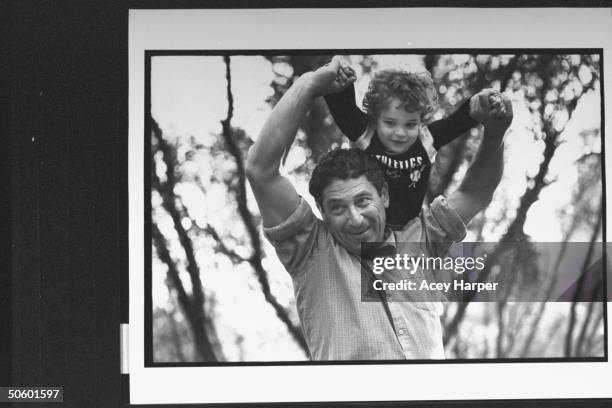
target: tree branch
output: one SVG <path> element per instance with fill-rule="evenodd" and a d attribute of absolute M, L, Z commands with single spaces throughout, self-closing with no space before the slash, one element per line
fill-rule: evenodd
<path fill-rule="evenodd" d="M 176 303 L 174 296 L 172 292 L 172 284 L 166 279 L 166 284 L 171 304 L 172 302 L 172 309 L 166 315 L 168 319 L 170 327 L 171 335 L 176 355 L 179 361 L 182 362 L 186 361 L 182 347 L 180 335 L 176 322 L 175 315 L 175 311 Z"/>
<path fill-rule="evenodd" d="M 572 351 L 573 333 L 576 320 L 576 306 L 581 293 L 588 267 L 590 265 L 593 252 L 594 245 L 597 239 L 603 220 L 602 214 L 603 206 L 603 202 L 601 202 L 596 225 L 593 230 L 590 241 L 590 244 L 581 269 L 581 273 L 576 283 L 574 299 L 570 307 L 570 320 L 568 324 L 568 328 L 565 340 L 565 357 L 571 357 Z"/>
<path fill-rule="evenodd" d="M 169 281 L 177 292 L 178 300 L 181 307 L 194 332 L 194 344 L 198 359 L 202 359 L 205 361 L 218 361 L 212 347 L 212 345 L 205 334 L 203 329 L 198 329 L 199 320 L 198 313 L 198 306 L 194 304 L 186 292 L 175 264 L 172 260 L 166 245 L 165 239 L 155 223 L 152 223 L 152 234 L 153 242 L 160 260 L 167 265 L 168 269 L 167 274 Z"/>
<path fill-rule="evenodd" d="M 595 342 L 595 337 L 597 333 L 597 329 L 602 326 L 603 320 L 603 307 L 599 307 L 597 311 L 597 317 L 592 321 L 594 322 L 589 330 L 589 332 L 586 337 L 585 347 L 584 348 L 585 352 L 589 354 L 594 354 L 592 353 L 593 345 L 594 340 Z M 599 336 L 601 340 L 604 336 Z M 598 325 L 597 322 L 602 322 Z"/>
<path fill-rule="evenodd" d="M 509 226 L 505 234 L 501 237 L 500 242 L 516 242 L 524 239 L 524 226 L 528 210 L 538 200 L 541 190 L 551 183 L 544 180 L 549 170 L 550 163 L 559 144 L 558 138 L 563 131 L 556 131 L 553 127 L 551 121 L 545 119 L 546 92 L 551 86 L 551 70 L 550 65 L 553 60 L 553 56 L 542 56 L 539 62 L 537 72 L 544 83 L 541 90 L 539 111 L 542 122 L 542 132 L 545 136 L 544 139 L 545 147 L 537 175 L 533 179 L 533 186 L 528 186 L 521 198 L 516 217 Z M 473 294 L 459 304 L 457 312 L 447 327 L 444 342 L 448 342 L 455 334 L 469 304 L 473 298 Z M 490 266 L 494 265 L 502 251 L 499 245 L 489 257 L 486 266 L 481 272 L 478 281 L 485 282 L 490 273 Z M 572 118 L 576 105 L 583 94 L 573 99 L 577 100 L 567 106 L 569 117 L 568 122 Z M 585 85 L 585 89 L 593 88 L 595 80 L 595 75 L 590 84 Z"/>
<path fill-rule="evenodd" d="M 253 221 L 253 217 L 248 208 L 246 189 L 246 182 L 244 162 L 241 152 L 232 136 L 231 121 L 233 114 L 233 95 L 231 89 L 231 81 L 230 58 L 225 55 L 224 60 L 226 67 L 227 93 L 228 105 L 227 117 L 222 121 L 223 137 L 230 153 L 233 157 L 237 166 L 238 186 L 236 193 L 237 205 L 239 214 L 246 228 L 252 244 L 253 254 L 248 260 L 255 272 L 262 289 L 265 299 L 273 308 L 279 318 L 285 325 L 292 336 L 304 351 L 308 354 L 308 348 L 303 335 L 301 328 L 294 325 L 285 309 L 277 300 L 271 292 L 267 274 L 262 264 L 263 252 L 258 229 Z"/>
<path fill-rule="evenodd" d="M 206 361 L 219 361 L 214 353 L 210 335 L 206 329 L 206 320 L 204 312 L 204 294 L 198 265 L 195 256 L 195 252 L 192 240 L 183 226 L 181 220 L 181 211 L 177 208 L 174 195 L 174 189 L 177 181 L 175 171 L 177 165 L 174 151 L 163 138 L 162 132 L 155 120 L 151 117 L 152 133 L 156 140 L 158 147 L 162 153 L 164 162 L 166 166 L 166 183 L 161 183 L 152 165 L 152 185 L 161 195 L 163 209 L 172 217 L 173 225 L 185 254 L 187 262 L 186 268 L 192 285 L 192 295 L 189 303 L 190 311 L 190 321 L 194 335 L 196 349 L 200 350 L 201 357 Z M 173 284 L 177 281 L 172 279 Z"/>
<path fill-rule="evenodd" d="M 217 245 L 216 250 L 225 255 L 234 263 L 239 263 L 248 262 L 249 260 L 243 257 L 238 254 L 233 250 L 229 249 L 225 244 L 216 230 L 213 226 L 207 223 L 205 227 L 201 229 L 217 241 Z"/>
<path fill-rule="evenodd" d="M 584 320 L 579 333 L 579 336 L 576 342 L 575 351 L 575 356 L 582 356 L 584 351 L 584 342 L 586 335 L 587 330 L 591 321 L 595 305 L 600 303 L 591 300 L 588 305 L 587 314 Z M 595 299 L 596 295 L 601 289 L 603 281 L 601 276 L 597 283 L 592 290 L 590 299 Z"/>

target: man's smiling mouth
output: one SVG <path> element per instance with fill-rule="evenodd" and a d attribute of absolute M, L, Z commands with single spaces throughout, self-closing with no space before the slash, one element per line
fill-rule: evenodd
<path fill-rule="evenodd" d="M 351 235 L 357 236 L 361 236 L 365 234 L 369 231 L 369 227 L 361 231 L 357 232 L 350 232 Z"/>

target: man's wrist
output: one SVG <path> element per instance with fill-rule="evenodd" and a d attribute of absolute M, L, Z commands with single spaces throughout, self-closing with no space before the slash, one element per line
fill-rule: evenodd
<path fill-rule="evenodd" d="M 471 122 L 472 126 L 475 126 L 480 123 L 478 119 L 473 116 L 472 115 L 472 111 L 471 106 L 473 95 L 466 100 L 462 102 L 456 112 L 458 113 L 460 117 L 465 118 L 466 121 Z"/>
<path fill-rule="evenodd" d="M 480 106 L 480 102 L 478 98 L 478 94 L 476 94 L 471 96 L 467 102 L 468 107 L 467 108 L 468 112 L 468 116 L 475 122 L 483 124 L 484 115 Z"/>
<path fill-rule="evenodd" d="M 299 77 L 295 82 L 294 85 L 300 87 L 304 91 L 311 95 L 313 97 L 321 96 L 321 92 L 318 85 L 313 72 L 306 72 Z"/>
<path fill-rule="evenodd" d="M 485 124 L 484 131 L 484 136 L 482 140 L 483 147 L 489 149 L 491 148 L 496 149 L 503 145 L 504 137 L 509 127 L 509 124 L 500 121 L 496 121 L 492 120 Z"/>

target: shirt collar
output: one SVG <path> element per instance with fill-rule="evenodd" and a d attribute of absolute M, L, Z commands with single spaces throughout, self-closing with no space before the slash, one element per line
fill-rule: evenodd
<path fill-rule="evenodd" d="M 361 254 L 363 258 L 368 259 L 372 259 L 378 257 L 390 257 L 394 256 L 397 252 L 395 235 L 392 230 L 386 228 L 385 233 L 386 238 L 382 244 L 376 243 L 362 243 L 362 247 Z"/>

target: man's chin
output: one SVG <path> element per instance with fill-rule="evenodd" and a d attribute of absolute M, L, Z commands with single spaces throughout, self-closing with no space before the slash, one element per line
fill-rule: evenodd
<path fill-rule="evenodd" d="M 361 234 L 356 235 L 352 241 L 359 243 L 356 245 L 361 246 L 361 243 L 371 242 L 375 242 L 376 241 L 376 237 L 374 235 L 371 231 L 368 231 L 368 232 Z"/>
<path fill-rule="evenodd" d="M 375 234 L 368 234 L 356 241 L 356 245 L 358 253 L 359 252 L 361 252 L 362 246 L 363 244 L 380 242 L 381 240 L 376 238 Z"/>
<path fill-rule="evenodd" d="M 370 242 L 381 242 L 384 238 L 378 238 L 374 232 L 369 230 L 362 234 L 351 234 L 345 235 L 344 239 L 341 240 L 343 246 L 350 252 L 359 255 L 361 252 L 362 244 Z"/>
<path fill-rule="evenodd" d="M 362 246 L 363 243 L 370 242 L 368 241 L 358 241 L 352 240 L 351 242 L 347 242 L 344 248 L 348 250 L 347 251 L 356 255 L 360 255 L 361 254 Z"/>

